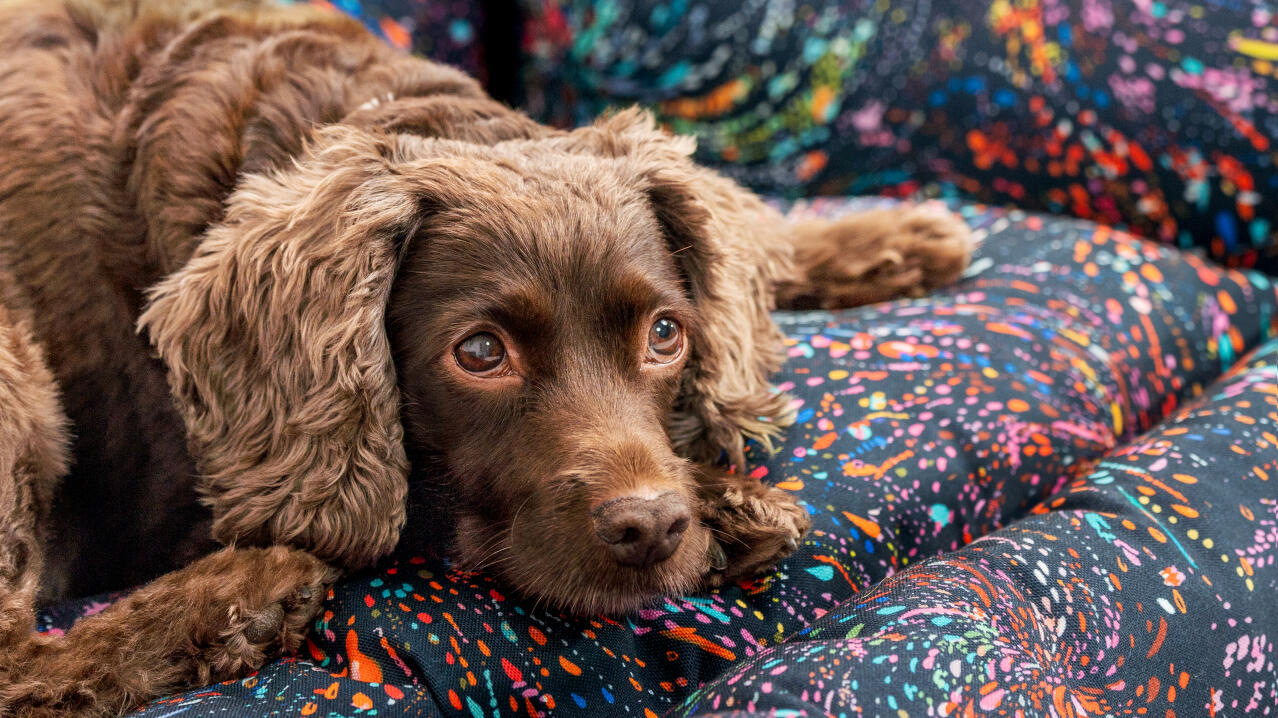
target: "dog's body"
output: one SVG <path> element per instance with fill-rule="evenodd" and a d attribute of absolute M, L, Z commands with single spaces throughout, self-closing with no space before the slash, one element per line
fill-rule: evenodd
<path fill-rule="evenodd" d="M 752 194 L 688 161 L 689 143 L 661 134 L 642 113 L 623 113 L 570 133 L 546 128 L 488 99 L 474 82 L 453 70 L 389 50 L 351 21 L 309 10 L 245 6 L 223 11 L 10 2 L 0 5 L 0 472 L 0 715 L 110 715 L 181 687 L 236 676 L 278 649 L 294 650 L 333 570 L 363 567 L 393 549 L 403 522 L 409 458 L 441 467 L 457 511 L 456 556 L 571 611 L 627 610 L 652 597 L 749 574 L 788 553 L 807 528 L 806 513 L 782 492 L 711 465 L 723 455 L 740 467 L 745 437 L 768 444 L 788 422 L 788 399 L 766 383 L 781 361 L 780 336 L 768 316 L 775 298 L 791 306 L 850 305 L 911 293 L 951 280 L 966 264 L 966 233 L 949 215 L 913 209 L 859 215 L 835 224 L 791 227 Z M 35 600 L 121 588 L 183 566 L 55 640 L 30 636 Z M 233 548 L 190 563 L 213 548 L 212 540 L 276 548 Z"/>

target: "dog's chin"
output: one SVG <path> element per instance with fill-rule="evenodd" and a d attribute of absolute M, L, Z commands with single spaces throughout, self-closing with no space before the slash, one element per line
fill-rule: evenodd
<path fill-rule="evenodd" d="M 697 589 L 710 569 L 709 553 L 711 534 L 705 526 L 695 525 L 689 529 L 679 547 L 669 558 L 645 568 L 635 568 L 617 564 L 604 545 L 580 536 L 565 536 L 549 541 L 537 541 L 531 544 L 507 537 L 497 555 L 503 558 L 483 564 L 469 559 L 481 557 L 459 545 L 459 567 L 494 573 L 505 583 L 534 603 L 575 616 L 598 614 L 628 614 L 650 605 L 665 596 L 686 594 Z"/>

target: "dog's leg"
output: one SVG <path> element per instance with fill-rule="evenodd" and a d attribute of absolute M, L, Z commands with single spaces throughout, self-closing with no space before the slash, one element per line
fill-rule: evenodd
<path fill-rule="evenodd" d="M 226 549 L 154 581 L 97 615 L 82 619 L 63 637 L 29 635 L 0 649 L 0 715 L 31 718 L 115 716 L 151 700 L 186 688 L 237 678 L 259 667 L 276 652 L 296 652 L 335 575 L 332 570 L 307 553 L 282 547 L 259 549 Z"/>
<path fill-rule="evenodd" d="M 33 338 L 29 316 L 15 307 L 24 306 L 10 274 L 0 265 L 0 656 L 32 632 L 36 596 L 42 567 L 41 534 L 58 481 L 66 473 L 68 460 L 67 422 L 59 404 L 55 381 L 45 364 L 40 348 Z M 4 715 L 3 704 L 0 700 L 0 715 Z M 0 668 L 0 686 L 4 676 Z"/>
<path fill-rule="evenodd" d="M 712 531 L 711 570 L 704 579 L 709 586 L 751 577 L 792 553 L 811 525 L 811 520 L 806 510 L 796 502 L 793 496 L 747 475 L 733 474 L 707 466 L 699 478 L 702 520 Z"/>
<path fill-rule="evenodd" d="M 922 204 L 872 210 L 854 214 L 832 221 L 804 221 L 790 226 L 788 236 L 794 247 L 794 278 L 779 283 L 776 295 L 778 307 L 793 309 L 827 309 L 853 307 L 903 296 L 919 296 L 934 288 L 954 282 L 967 266 L 972 248 L 969 229 L 959 217 L 939 206 Z"/>
<path fill-rule="evenodd" d="M 261 665 L 273 650 L 296 651 L 310 619 L 317 611 L 334 572 L 309 554 L 286 548 L 225 550 L 159 579 L 97 615 L 80 621 L 63 637 L 34 635 L 34 607 L 41 570 L 41 533 L 58 479 L 66 472 L 67 431 L 53 379 L 30 332 L 30 321 L 9 306 L 23 306 L 0 270 L 0 717 L 24 718 L 113 716 L 173 691 L 236 677 Z"/>

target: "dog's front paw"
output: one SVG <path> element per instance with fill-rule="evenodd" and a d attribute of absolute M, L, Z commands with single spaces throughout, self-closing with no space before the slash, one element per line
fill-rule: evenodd
<path fill-rule="evenodd" d="M 812 524 L 807 512 L 789 493 L 742 476 L 739 481 L 725 482 L 703 498 L 702 521 L 711 528 L 710 569 L 705 578 L 706 585 L 712 587 L 755 576 L 793 553 Z"/>
<path fill-rule="evenodd" d="M 906 296 L 920 296 L 933 289 L 955 282 L 968 265 L 973 247 L 971 231 L 962 219 L 940 205 L 919 204 L 857 213 L 832 222 L 803 224 L 796 230 L 795 253 L 798 280 L 780 284 L 777 293 L 778 305 L 791 308 L 845 308 Z"/>
<path fill-rule="evenodd" d="M 225 626 L 204 654 L 214 677 L 234 677 L 258 668 L 275 655 L 297 653 L 328 592 L 328 585 L 337 577 L 333 570 L 307 552 L 274 546 L 241 559 L 228 588 L 220 597 L 226 603 Z"/>
<path fill-rule="evenodd" d="M 215 639 L 207 645 L 201 658 L 213 680 L 227 680 L 259 668 L 268 660 L 279 654 L 295 654 L 301 646 L 311 622 L 319 611 L 337 572 L 307 552 L 277 546 L 265 549 L 239 549 L 228 567 L 219 567 L 217 573 L 225 577 L 225 582 L 218 590 L 208 617 L 221 623 Z"/>
<path fill-rule="evenodd" d="M 144 620 L 152 624 L 147 630 L 159 633 L 174 644 L 168 653 L 171 662 L 196 685 L 239 678 L 277 655 L 294 653 L 300 648 L 309 627 L 338 573 L 305 551 L 278 546 L 266 548 L 225 549 L 159 579 L 125 599 L 136 608 L 124 620 Z"/>
<path fill-rule="evenodd" d="M 81 619 L 62 637 L 49 643 L 59 649 L 34 653 L 31 674 L 43 677 L 8 690 L 9 686 L 0 687 L 0 715 L 10 715 L 4 707 L 16 705 L 20 716 L 120 715 L 160 696 L 244 676 L 281 652 L 296 652 L 337 573 L 306 552 L 280 547 L 245 549 L 225 549 L 155 580 L 94 615 Z"/>

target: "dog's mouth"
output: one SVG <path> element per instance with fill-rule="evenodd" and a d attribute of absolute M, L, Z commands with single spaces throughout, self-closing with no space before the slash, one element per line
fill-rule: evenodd
<path fill-rule="evenodd" d="M 723 566 L 722 551 L 713 539 L 709 528 L 692 516 L 681 516 L 659 511 L 655 520 L 646 520 L 641 509 L 623 502 L 574 522 L 540 526 L 535 522 L 497 528 L 478 519 L 460 520 L 456 550 L 459 567 L 492 574 L 536 603 L 574 615 L 633 613 L 665 596 L 688 593 L 701 585 L 707 573 Z M 597 515 L 606 517 L 601 531 Z M 650 534 L 653 525 L 663 534 Z"/>

